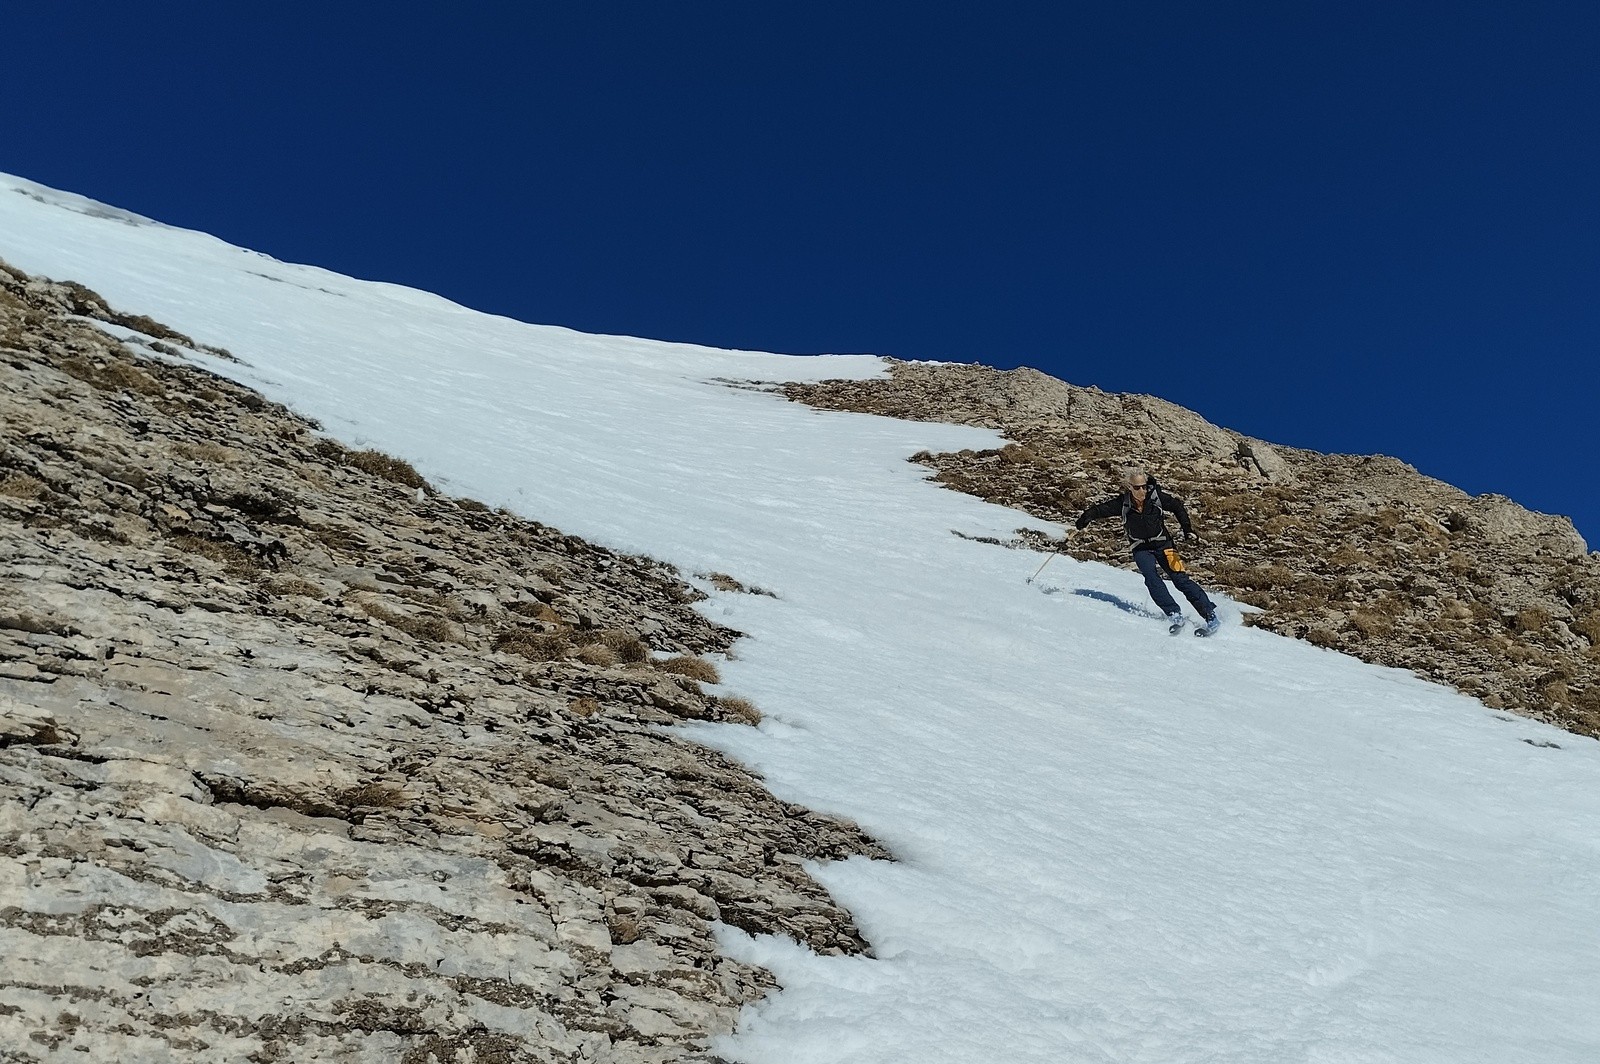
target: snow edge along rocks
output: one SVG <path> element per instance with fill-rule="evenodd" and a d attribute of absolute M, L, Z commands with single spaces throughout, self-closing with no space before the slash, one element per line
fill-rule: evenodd
<path fill-rule="evenodd" d="M 1221 428 L 1168 400 L 1075 386 L 1029 368 L 1004 371 L 981 365 L 891 361 L 886 378 L 785 384 L 779 390 L 794 401 L 820 408 L 996 429 L 1013 441 L 1000 449 L 913 455 L 942 486 L 1067 525 L 1088 505 L 1115 491 L 1124 467 L 1139 464 L 1186 499 L 1201 542 L 1186 548 L 1201 582 L 1257 609 L 1243 622 L 1351 655 L 1367 663 L 1406 669 L 1484 702 L 1586 736 L 1600 738 L 1600 554 L 1591 553 L 1568 519 L 1531 512 L 1500 495 L 1472 496 L 1390 457 L 1325 454 L 1270 444 Z M 1068 551 L 1075 557 L 1129 567 L 1126 545 L 1109 525 L 1106 532 L 1075 538 Z M 1045 547 L 1038 533 L 1020 532 L 1022 540 Z"/>
<path fill-rule="evenodd" d="M 9 1045 L 127 1060 L 447 1059 L 693 1061 L 773 984 L 768 973 L 718 953 L 713 922 L 790 936 L 825 954 L 867 951 L 854 922 L 803 869 L 804 861 L 889 855 L 852 824 L 776 800 L 737 762 L 659 728 L 684 719 L 750 723 L 753 707 L 716 689 L 711 661 L 739 637 L 692 608 L 699 593 L 661 562 L 616 554 L 542 524 L 435 492 L 403 462 L 326 439 L 312 423 L 203 367 L 205 352 L 153 320 L 116 313 L 85 287 L 33 278 L 0 263 L 0 370 L 5 376 L 0 498 L 6 567 L 0 577 L 0 793 L 5 800 L 0 925 L 16 944 L 0 986 L 0 1036 Z M 88 318 L 132 331 L 122 341 Z"/>

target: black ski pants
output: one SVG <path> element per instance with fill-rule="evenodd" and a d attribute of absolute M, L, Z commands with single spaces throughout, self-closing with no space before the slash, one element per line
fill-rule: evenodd
<path fill-rule="evenodd" d="M 1163 579 L 1164 574 L 1170 578 L 1172 583 L 1204 618 L 1209 618 L 1216 609 L 1201 587 L 1185 573 L 1173 571 L 1168 565 L 1163 548 L 1142 547 L 1133 551 L 1133 559 L 1144 579 L 1151 598 L 1165 614 L 1171 615 L 1180 612 L 1180 608 L 1167 588 Z"/>

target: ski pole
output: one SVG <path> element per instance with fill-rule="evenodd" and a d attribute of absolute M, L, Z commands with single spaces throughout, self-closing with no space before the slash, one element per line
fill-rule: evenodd
<path fill-rule="evenodd" d="M 1071 531 L 1064 535 L 1061 542 L 1034 574 L 1027 579 L 1025 583 L 1030 584 L 1036 579 L 1064 547 L 1067 540 L 1071 538 Z"/>
<path fill-rule="evenodd" d="M 1027 579 L 1025 583 L 1030 584 L 1042 573 L 1045 567 L 1049 565 L 1056 555 L 1053 551 L 1050 555 L 1034 574 Z"/>

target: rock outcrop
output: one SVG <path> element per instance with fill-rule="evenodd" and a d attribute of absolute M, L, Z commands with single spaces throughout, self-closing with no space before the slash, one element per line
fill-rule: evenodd
<path fill-rule="evenodd" d="M 767 973 L 718 954 L 710 921 L 790 935 L 825 953 L 865 949 L 849 917 L 803 870 L 802 861 L 886 854 L 853 826 L 776 800 L 741 766 L 658 728 L 685 719 L 755 721 L 756 707 L 716 690 L 714 661 L 737 637 L 690 608 L 702 594 L 666 565 L 605 550 L 554 529 L 435 492 L 404 461 L 342 447 L 290 412 L 198 367 L 190 340 L 147 319 L 115 314 L 86 289 L 29 278 L 0 268 L 0 693 L 0 1044 L 5 1061 L 707 1061 L 707 1042 L 772 985 Z M 88 317 L 135 333 L 122 341 Z"/>
<path fill-rule="evenodd" d="M 1123 467 L 1139 464 L 1187 500 L 1203 545 L 1187 549 L 1201 581 L 1263 610 L 1245 621 L 1379 664 L 1406 668 L 1501 707 L 1600 738 L 1600 562 L 1566 518 L 1530 512 L 1501 496 L 1471 496 L 1389 457 L 1330 455 L 1276 446 L 1213 426 L 1192 412 L 1150 396 L 1113 394 L 1070 385 L 1030 369 L 1000 371 L 985 366 L 895 362 L 889 379 L 785 385 L 789 398 L 821 407 L 997 428 L 1014 442 L 998 450 L 917 455 L 944 485 L 1054 521 L 1071 523 L 1086 505 L 1116 491 Z M 1073 540 L 1070 553 L 1128 566 L 1126 547 L 1109 523 Z"/>

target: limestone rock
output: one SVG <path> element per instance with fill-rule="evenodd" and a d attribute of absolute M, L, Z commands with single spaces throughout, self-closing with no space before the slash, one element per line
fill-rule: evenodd
<path fill-rule="evenodd" d="M 720 913 L 690 855 L 712 854 L 744 870 L 741 925 L 852 953 L 866 948 L 850 918 L 797 863 L 766 861 L 775 852 L 826 860 L 885 852 L 852 825 L 824 817 L 796 818 L 737 763 L 653 728 L 687 716 L 719 720 L 717 702 L 649 667 L 649 655 L 715 655 L 738 637 L 693 610 L 694 589 L 661 563 L 619 555 L 534 522 L 421 488 L 394 462 L 320 439 L 314 426 L 203 368 L 188 339 L 111 309 L 89 291 L 0 269 L 0 777 L 0 936 L 0 1045 L 20 1059 L 150 1061 L 705 1061 L 708 1041 L 773 984 L 769 974 L 719 955 L 708 923 Z M 610 632 L 644 660 L 596 666 L 580 652 Z M 74 314 L 122 324 L 160 341 L 122 342 Z M 547 645 L 507 637 L 525 629 L 551 638 Z"/>

